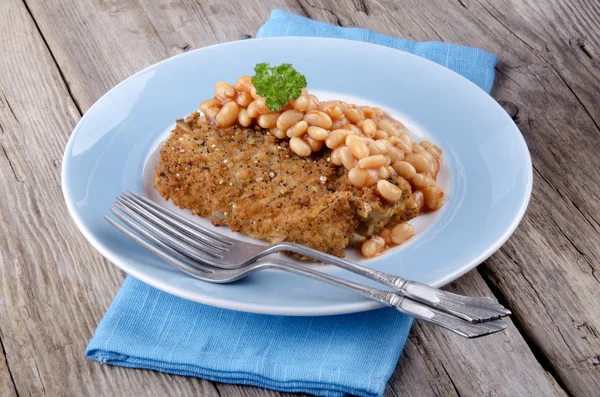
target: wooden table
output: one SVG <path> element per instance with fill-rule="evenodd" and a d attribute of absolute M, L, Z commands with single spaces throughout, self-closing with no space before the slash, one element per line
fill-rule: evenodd
<path fill-rule="evenodd" d="M 274 7 L 344 26 L 360 26 L 386 34 L 418 40 L 440 40 L 484 48 L 500 57 L 493 96 L 504 105 L 519 126 L 532 152 L 534 171 L 533 195 L 525 218 L 511 239 L 489 260 L 447 288 L 465 294 L 493 294 L 514 312 L 508 331 L 470 342 L 433 327 L 416 323 L 385 396 L 600 396 L 600 30 L 600 9 L 596 1 L 516 0 L 351 1 L 279 0 L 118 1 L 0 0 L 0 321 L 0 396 L 125 395 L 279 396 L 283 394 L 257 388 L 214 383 L 197 379 L 103 365 L 84 359 L 83 350 L 123 280 L 125 275 L 103 258 L 83 238 L 68 215 L 61 193 L 60 178 L 61 158 L 67 139 L 83 113 L 108 89 L 140 69 L 178 53 L 216 43 L 252 37 Z"/>

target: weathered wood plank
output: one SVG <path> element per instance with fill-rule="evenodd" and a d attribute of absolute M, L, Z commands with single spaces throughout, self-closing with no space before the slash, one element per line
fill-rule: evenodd
<path fill-rule="evenodd" d="M 543 370 L 516 328 L 511 322 L 506 332 L 472 340 L 468 340 L 422 323 L 416 322 L 408 344 L 396 372 L 389 383 L 387 396 L 422 396 L 426 395 L 439 396 L 535 396 L 562 396 L 566 395 L 554 379 Z M 481 295 L 490 294 L 489 289 L 477 272 L 470 272 L 448 286 L 448 290 L 459 294 Z M 423 364 L 414 365 L 414 361 L 423 360 Z M 414 373 L 416 369 L 426 374 Z"/>
<path fill-rule="evenodd" d="M 43 40 L 23 3 L 17 0 L 0 1 L 0 144 L 0 184 L 3 190 L 0 205 L 0 335 L 12 377 L 7 376 L 4 353 L 0 355 L 0 395 L 68 396 L 75 395 L 145 395 L 149 389 L 158 395 L 182 394 L 218 397 L 216 389 L 208 382 L 157 373 L 102 366 L 83 358 L 83 351 L 96 326 L 123 279 L 123 275 L 96 253 L 84 240 L 71 221 L 64 205 L 60 187 L 60 161 L 67 138 L 79 118 L 79 114 Z"/>
<path fill-rule="evenodd" d="M 524 222 L 507 244 L 482 267 L 483 274 L 504 296 L 515 314 L 515 319 L 535 348 L 541 352 L 547 365 L 573 395 L 594 395 L 600 386 L 600 315 L 599 261 L 600 255 L 600 225 L 598 218 L 600 207 L 600 161 L 595 151 L 600 144 L 598 121 L 600 115 L 598 45 L 599 9 L 583 1 L 557 5 L 550 1 L 538 2 L 465 1 L 457 2 L 405 2 L 403 7 L 394 7 L 398 3 L 387 1 L 376 3 L 354 3 L 324 2 L 317 7 L 303 1 L 308 15 L 346 26 L 359 26 L 420 40 L 435 39 L 481 47 L 499 55 L 498 76 L 493 96 L 517 108 L 516 120 L 531 149 L 535 170 L 534 195 Z M 384 16 L 380 10 L 396 10 Z"/>
<path fill-rule="evenodd" d="M 5 354 L 0 335 L 0 396 L 5 397 L 16 397 L 17 395 L 16 389 L 9 369 L 6 363 Z"/>

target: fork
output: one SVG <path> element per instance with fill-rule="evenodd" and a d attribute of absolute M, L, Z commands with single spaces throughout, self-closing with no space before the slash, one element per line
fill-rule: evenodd
<path fill-rule="evenodd" d="M 502 320 L 496 320 L 479 323 L 471 323 L 393 292 L 381 290 L 340 278 L 288 261 L 268 258 L 256 261 L 235 269 L 226 269 L 218 268 L 193 260 L 184 253 L 173 248 L 165 242 L 113 209 L 112 213 L 122 222 L 138 234 L 133 233 L 106 215 L 106 220 L 117 229 L 138 244 L 176 268 L 197 279 L 214 283 L 229 283 L 240 279 L 254 272 L 266 269 L 276 269 L 318 280 L 355 292 L 389 306 L 393 307 L 403 313 L 446 329 L 466 338 L 473 338 L 495 333 L 506 329 L 507 323 Z"/>
<path fill-rule="evenodd" d="M 127 191 L 114 202 L 114 206 L 159 237 L 173 249 L 183 252 L 192 259 L 218 268 L 233 269 L 242 267 L 270 254 L 283 251 L 289 251 L 345 269 L 380 283 L 405 296 L 456 316 L 471 322 L 479 322 L 493 320 L 512 314 L 494 299 L 487 297 L 468 297 L 447 292 L 413 281 L 409 281 L 397 276 L 374 270 L 296 243 L 283 242 L 267 246 L 250 243 L 230 238 L 195 223 L 131 191 Z"/>

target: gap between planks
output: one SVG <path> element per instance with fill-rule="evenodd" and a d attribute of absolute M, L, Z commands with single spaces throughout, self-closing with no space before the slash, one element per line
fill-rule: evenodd
<path fill-rule="evenodd" d="M 67 91 L 79 113 L 79 117 L 83 116 L 83 112 L 79 103 L 76 98 L 73 94 L 71 90 L 70 85 L 67 80 L 63 71 L 46 39 L 42 31 L 39 26 L 37 21 L 28 5 L 26 0 L 22 0 L 24 6 L 26 10 L 34 24 L 35 27 L 51 57 L 52 60 L 58 71 L 64 85 Z"/>
<path fill-rule="evenodd" d="M 1 388 L 7 387 L 12 388 L 13 395 L 19 396 L 14 378 L 10 368 L 8 364 L 8 359 L 6 353 L 0 330 L 0 348 L 2 355 L 0 358 L 0 380 L 4 380 L 0 385 L 0 391 L 3 397 L 6 395 L 3 393 L 7 393 L 8 397 L 11 395 L 11 390 L 9 389 L 2 390 Z M 6 372 L 10 380 L 10 385 L 7 385 L 5 381 L 5 377 L 2 373 L 4 365 L 6 368 Z"/>

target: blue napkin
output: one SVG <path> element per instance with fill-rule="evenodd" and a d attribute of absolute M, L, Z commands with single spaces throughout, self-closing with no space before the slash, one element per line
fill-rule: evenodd
<path fill-rule="evenodd" d="M 294 317 L 259 315 L 214 308 L 182 299 L 157 290 L 133 278 L 128 277 L 97 329 L 85 352 L 86 356 L 102 363 L 129 367 L 150 369 L 175 374 L 193 376 L 220 382 L 252 385 L 288 392 L 303 392 L 323 396 L 341 397 L 346 393 L 359 396 L 381 396 L 400 356 L 412 324 L 411 318 L 389 308 L 354 314 L 323 317 Z M 493 83 L 496 57 L 482 50 L 438 42 L 417 43 L 386 36 L 362 29 L 338 27 L 314 21 L 275 9 L 270 18 L 258 32 L 257 37 L 285 36 L 314 36 L 343 38 L 381 44 L 411 52 L 439 63 L 460 73 L 489 92 Z"/>

